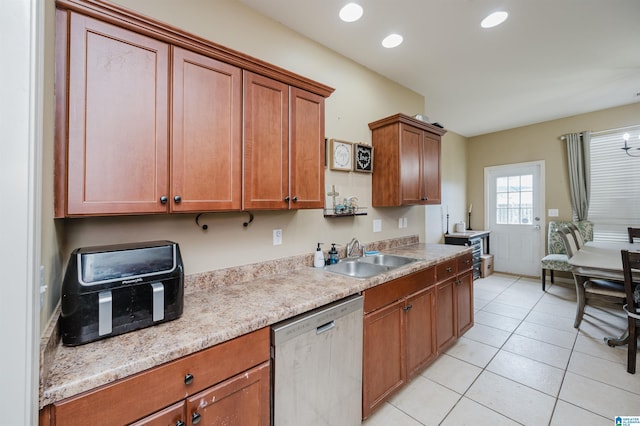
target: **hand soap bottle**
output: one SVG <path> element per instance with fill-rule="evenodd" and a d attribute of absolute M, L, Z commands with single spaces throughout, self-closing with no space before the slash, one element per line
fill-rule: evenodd
<path fill-rule="evenodd" d="M 338 252 L 335 246 L 335 243 L 333 243 L 331 248 L 329 252 L 329 256 L 330 264 L 335 264 L 339 262 Z"/>
<path fill-rule="evenodd" d="M 318 268 L 326 266 L 325 265 L 325 261 L 323 253 L 320 247 L 321 242 L 317 244 L 317 249 L 315 253 L 314 260 L 314 267 Z"/>

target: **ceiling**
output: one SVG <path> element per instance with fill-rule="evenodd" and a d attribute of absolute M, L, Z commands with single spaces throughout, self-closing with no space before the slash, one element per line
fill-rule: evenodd
<path fill-rule="evenodd" d="M 640 101 L 640 0 L 267 0 L 238 0 L 246 5 L 321 44 L 423 95 L 426 103 L 424 114 L 433 122 L 437 121 L 450 130 L 468 137 L 627 104 Z M 349 1 L 355 1 L 365 8 L 363 17 L 355 23 L 345 23 L 338 19 L 338 10 Z M 488 31 L 478 25 L 487 14 L 500 9 L 507 11 L 510 18 L 503 24 Z M 392 32 L 403 34 L 404 43 L 395 49 L 384 49 L 380 43 L 382 38 Z"/>

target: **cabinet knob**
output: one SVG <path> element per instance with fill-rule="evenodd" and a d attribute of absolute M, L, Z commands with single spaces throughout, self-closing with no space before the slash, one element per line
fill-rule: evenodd
<path fill-rule="evenodd" d="M 452 267 L 447 267 L 446 270 L 447 273 L 451 273 L 452 271 Z"/>
<path fill-rule="evenodd" d="M 189 385 L 193 383 L 194 379 L 194 376 L 191 374 L 186 374 L 184 378 L 184 381 L 185 385 Z"/>
<path fill-rule="evenodd" d="M 290 197 L 288 196 L 287 195 L 284 199 L 284 201 L 288 203 L 290 201 Z"/>
<path fill-rule="evenodd" d="M 403 309 L 406 313 L 408 311 L 412 308 L 412 304 L 410 304 L 405 307 L 403 307 Z"/>
<path fill-rule="evenodd" d="M 199 423 L 201 419 L 201 415 L 197 412 L 194 412 L 192 415 L 192 424 L 194 424 L 194 425 Z"/>
<path fill-rule="evenodd" d="M 175 426 L 185 426 L 185 423 L 181 420 L 179 420 L 177 421 Z"/>
<path fill-rule="evenodd" d="M 161 204 L 166 204 L 168 200 L 168 197 L 166 196 L 161 196 L 160 199 Z"/>
<path fill-rule="evenodd" d="M 180 203 L 181 201 L 181 196 L 177 195 L 175 196 L 174 197 L 174 202 L 176 203 Z"/>
<path fill-rule="evenodd" d="M 295 195 L 292 199 L 292 200 L 294 203 L 298 201 L 297 195 L 296 197 Z"/>

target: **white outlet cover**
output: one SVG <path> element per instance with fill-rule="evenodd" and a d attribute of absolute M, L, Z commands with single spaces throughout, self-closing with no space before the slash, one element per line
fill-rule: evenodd
<path fill-rule="evenodd" d="M 398 221 L 398 228 L 401 229 L 403 228 L 403 218 L 399 218 Z"/>
<path fill-rule="evenodd" d="M 374 219 L 373 222 L 373 232 L 381 232 L 382 230 L 382 221 L 379 219 Z"/>
<path fill-rule="evenodd" d="M 273 245 L 281 245 L 282 243 L 282 230 L 280 229 L 274 229 L 273 232 Z"/>
<path fill-rule="evenodd" d="M 557 209 L 549 209 L 548 212 L 548 216 L 551 217 L 558 217 L 559 215 L 559 210 Z"/>
<path fill-rule="evenodd" d="M 403 217 L 402 220 L 402 226 L 403 228 L 407 228 L 408 224 L 408 222 L 407 217 Z"/>

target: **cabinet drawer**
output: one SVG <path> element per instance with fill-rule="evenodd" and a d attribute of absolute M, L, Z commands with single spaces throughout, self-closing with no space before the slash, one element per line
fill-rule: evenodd
<path fill-rule="evenodd" d="M 458 273 L 471 269 L 473 266 L 473 257 L 472 253 L 468 253 L 458 257 L 458 263 L 457 265 Z"/>
<path fill-rule="evenodd" d="M 181 401 L 175 404 L 148 416 L 130 425 L 131 426 L 159 426 L 174 425 L 181 424 L 178 422 L 185 422 L 186 417 L 185 410 L 185 401 Z"/>
<path fill-rule="evenodd" d="M 264 328 L 259 330 L 132 376 L 56 403 L 53 409 L 57 425 L 118 424 L 130 423 L 171 404 L 268 360 L 270 348 L 270 337 L 269 328 Z M 187 380 L 187 375 L 191 376 L 192 380 Z"/>
<path fill-rule="evenodd" d="M 451 259 L 440 264 L 436 265 L 436 278 L 438 283 L 449 278 L 457 274 L 457 267 L 458 259 Z"/>
<path fill-rule="evenodd" d="M 364 292 L 364 312 L 371 312 L 413 293 L 429 286 L 435 284 L 435 267 L 430 267 L 421 271 L 381 284 Z"/>

